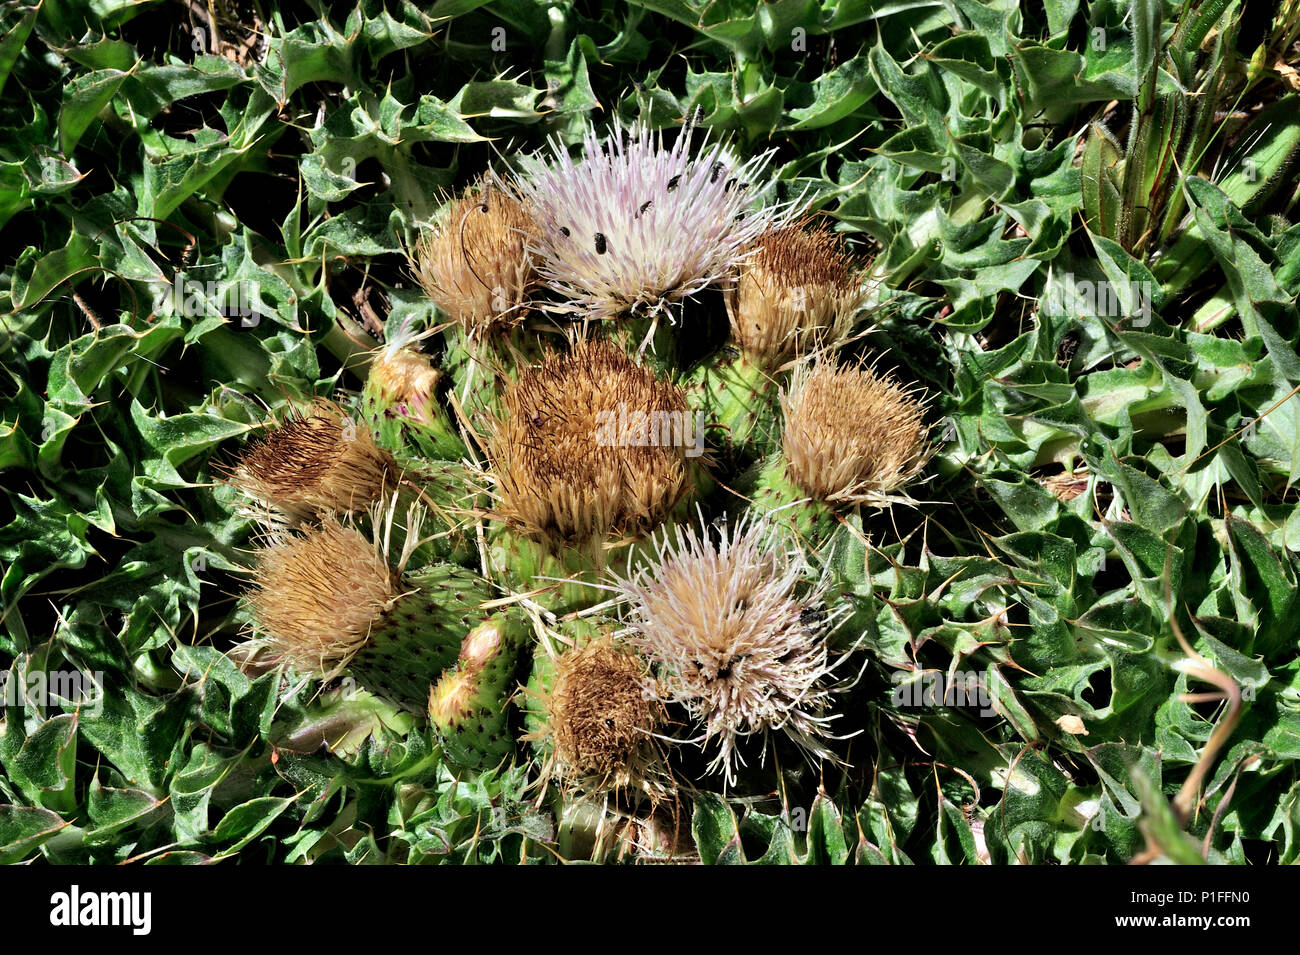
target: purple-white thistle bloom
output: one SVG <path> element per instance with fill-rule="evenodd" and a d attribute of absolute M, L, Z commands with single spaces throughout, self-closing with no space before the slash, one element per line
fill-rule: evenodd
<path fill-rule="evenodd" d="M 658 544 L 655 561 L 628 579 L 616 581 L 616 587 L 630 606 L 631 643 L 655 664 L 665 701 L 678 703 L 703 724 L 702 744 L 718 746 L 710 770 L 723 772 L 732 784 L 740 757 L 736 745 L 745 736 L 781 730 L 811 755 L 832 757 L 824 742 L 828 736 L 831 663 L 824 622 L 815 625 L 821 588 L 800 595 L 807 565 L 801 553 L 771 547 L 767 525 L 742 519 L 731 528 L 723 526 L 712 541 L 708 529 L 681 529 Z"/>
<path fill-rule="evenodd" d="M 741 162 L 720 142 L 692 154 L 692 126 L 685 127 L 671 147 L 665 147 L 662 134 L 637 123 L 627 128 L 616 123 L 611 136 L 602 140 L 593 125 L 585 130 L 582 159 L 575 161 L 561 142 L 552 140 L 550 162 L 541 154 L 522 157 L 522 172 L 512 184 L 536 226 L 528 239 L 542 277 L 557 291 L 595 318 L 608 318 L 632 310 L 651 315 L 729 276 L 758 236 L 790 211 L 783 206 L 760 206 L 761 177 L 771 157 L 771 152 Z"/>

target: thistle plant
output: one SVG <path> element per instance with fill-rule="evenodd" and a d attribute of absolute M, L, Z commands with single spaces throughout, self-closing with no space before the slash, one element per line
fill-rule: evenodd
<path fill-rule="evenodd" d="M 0 222 L 18 239 L 0 285 L 0 862 L 472 862 L 603 858 L 785 863 L 1297 862 L 1300 405 L 1296 305 L 1300 290 L 1300 0 L 1052 3 L 273 3 L 191 4 L 197 43 L 169 34 L 166 3 L 7 3 L 0 33 Z"/>
<path fill-rule="evenodd" d="M 734 783 L 738 767 L 744 763 L 739 746 L 744 737 L 781 731 L 811 756 L 831 756 L 828 747 L 831 661 L 823 627 L 809 627 L 806 612 L 820 600 L 816 589 L 805 586 L 806 564 L 800 552 L 771 548 L 764 524 L 742 520 L 721 527 L 712 541 L 708 527 L 677 528 L 674 536 L 659 543 L 655 562 L 616 584 L 627 605 L 632 644 L 653 661 L 665 701 L 681 704 L 702 727 L 697 742 L 715 750 L 710 769 L 723 774 L 728 784 Z"/>
<path fill-rule="evenodd" d="M 520 172 L 510 182 L 533 222 L 528 241 L 543 278 L 567 303 L 564 307 L 595 319 L 609 319 L 630 311 L 653 315 L 727 277 L 757 237 L 783 214 L 778 206 L 760 206 L 761 178 L 771 156 L 765 154 L 741 161 L 719 142 L 693 152 L 693 126 L 689 124 L 669 147 L 661 134 L 638 122 L 626 127 L 616 123 L 604 140 L 593 124 L 585 129 L 582 159 L 575 160 L 560 141 L 552 141 L 549 160 L 541 153 L 523 157 Z"/>
<path fill-rule="evenodd" d="M 690 123 L 671 147 L 639 125 L 600 140 L 589 126 L 581 161 L 558 149 L 552 166 L 532 156 L 509 187 L 481 185 L 449 206 L 416 248 L 421 284 L 450 326 L 420 331 L 406 323 L 374 353 L 357 404 L 363 426 L 360 462 L 379 475 L 400 474 L 400 496 L 385 499 L 386 482 L 352 500 L 288 502 L 302 529 L 278 533 L 260 553 L 248 604 L 255 634 L 244 654 L 328 682 L 343 673 L 427 719 L 442 765 L 464 780 L 505 767 L 522 738 L 537 752 L 535 786 L 554 793 L 560 818 L 591 816 L 601 833 L 647 798 L 652 809 L 676 795 L 668 728 L 680 722 L 726 788 L 737 784 L 754 736 L 766 761 L 769 737 L 780 733 L 810 758 L 834 760 L 834 660 L 822 609 L 826 586 L 810 574 L 807 553 L 777 534 L 775 516 L 796 509 L 798 527 L 823 531 L 832 511 L 890 499 L 918 476 L 928 458 L 921 404 L 904 388 L 866 368 L 838 367 L 831 356 L 855 324 L 865 291 L 861 272 L 830 230 L 787 220 L 788 208 L 761 206 L 763 157 L 739 164 L 719 144 L 692 155 Z M 522 326 L 534 264 L 556 298 L 548 304 L 597 321 L 621 315 L 649 321 L 712 284 L 722 291 L 731 342 L 695 370 L 642 363 L 615 328 L 607 339 L 590 329 L 557 349 L 536 334 L 557 317 Z M 749 513 L 730 512 L 716 525 L 681 525 L 685 506 L 715 488 L 690 398 L 697 398 L 725 434 L 729 460 L 762 462 Z M 525 611 L 542 633 L 556 626 L 581 635 L 559 652 L 533 645 Z M 621 608 L 626 629 L 587 622 L 599 604 Z M 456 535 L 456 546 L 433 550 L 419 533 L 424 525 Z M 387 520 L 359 505 L 376 495 L 389 502 Z M 394 525 L 399 497 L 411 528 Z M 420 348 L 441 331 L 443 350 Z M 515 681 L 530 661 L 527 692 Z M 516 731 L 519 707 L 528 733 Z"/>

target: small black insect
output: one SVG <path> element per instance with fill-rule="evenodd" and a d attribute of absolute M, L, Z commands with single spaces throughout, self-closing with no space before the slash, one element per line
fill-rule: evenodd
<path fill-rule="evenodd" d="M 566 227 L 560 227 L 560 231 L 565 237 L 569 237 L 571 234 L 570 230 Z"/>
<path fill-rule="evenodd" d="M 688 137 L 693 130 L 703 119 L 703 106 L 697 105 L 695 109 L 686 122 L 683 131 Z"/>
<path fill-rule="evenodd" d="M 824 610 L 812 606 L 803 608 L 800 615 L 800 622 L 805 631 L 811 632 L 816 630 L 826 619 L 826 614 Z"/>
<path fill-rule="evenodd" d="M 605 254 L 607 250 L 607 244 L 605 234 L 597 232 L 595 235 L 595 249 L 598 254 Z"/>
<path fill-rule="evenodd" d="M 714 161 L 711 167 L 710 180 L 711 184 L 716 182 L 720 174 L 726 167 L 722 161 Z"/>
<path fill-rule="evenodd" d="M 676 189 L 680 179 L 680 174 L 670 179 L 667 185 L 667 191 L 672 193 Z"/>
<path fill-rule="evenodd" d="M 723 357 L 729 360 L 734 360 L 740 356 L 740 350 L 731 345 L 725 345 L 722 350 Z"/>
<path fill-rule="evenodd" d="M 653 205 L 653 201 L 651 200 L 642 204 L 639 209 L 637 215 L 638 218 L 648 210 Z"/>

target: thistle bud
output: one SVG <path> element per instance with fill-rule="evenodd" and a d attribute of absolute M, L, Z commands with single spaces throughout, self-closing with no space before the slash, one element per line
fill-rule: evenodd
<path fill-rule="evenodd" d="M 514 689 L 513 679 L 521 651 L 527 642 L 527 627 L 515 613 L 497 614 L 467 634 L 462 642 L 456 663 L 445 671 L 437 682 L 429 688 L 428 709 L 431 722 L 442 747 L 444 759 L 457 769 L 475 771 L 497 766 L 513 752 L 515 738 L 509 728 L 508 700 Z"/>
<path fill-rule="evenodd" d="M 437 307 L 460 325 L 466 334 L 477 337 L 512 327 L 523 320 L 528 299 L 537 281 L 533 259 L 526 246 L 526 237 L 536 228 L 518 200 L 502 190 L 480 183 L 462 198 L 448 203 L 434 228 L 420 237 L 413 256 L 417 280 Z"/>
<path fill-rule="evenodd" d="M 750 255 L 741 263 L 736 283 L 727 291 L 726 304 L 734 345 L 763 367 L 774 368 L 796 356 L 842 339 L 853 323 L 854 316 L 866 296 L 861 277 L 835 234 L 824 228 L 809 229 L 801 222 L 768 231 L 760 237 Z"/>
<path fill-rule="evenodd" d="M 382 445 L 397 452 L 444 460 L 460 460 L 467 450 L 444 409 L 438 402 L 437 391 L 441 377 L 428 358 L 407 339 L 398 337 L 374 354 L 359 406 L 367 424 L 377 434 Z"/>

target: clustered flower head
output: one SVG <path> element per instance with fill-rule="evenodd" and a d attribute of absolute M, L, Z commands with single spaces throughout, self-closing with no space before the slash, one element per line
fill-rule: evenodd
<path fill-rule="evenodd" d="M 681 704 L 703 724 L 703 742 L 719 747 L 710 769 L 725 772 L 729 783 L 735 780 L 738 741 L 745 736 L 781 730 L 811 754 L 826 755 L 829 655 L 822 629 L 806 626 L 807 614 L 818 596 L 799 597 L 805 567 L 801 555 L 771 548 L 762 523 L 745 524 L 743 519 L 732 528 L 721 527 L 716 544 L 705 529 L 677 527 L 675 537 L 659 545 L 656 562 L 617 584 L 629 605 L 634 645 L 655 663 L 665 699 Z"/>
<path fill-rule="evenodd" d="M 750 256 L 741 263 L 737 282 L 727 291 L 726 302 L 734 345 L 772 367 L 809 350 L 843 339 L 867 293 L 861 276 L 836 235 L 824 227 L 809 229 L 803 221 L 770 229 L 760 236 Z"/>
<path fill-rule="evenodd" d="M 719 142 L 693 155 L 691 129 L 686 127 L 669 148 L 661 135 L 638 123 L 626 128 L 618 124 L 603 142 L 593 124 L 585 130 L 582 159 L 575 161 L 561 142 L 552 141 L 550 163 L 541 155 L 525 157 L 513 187 L 531 217 L 530 247 L 537 257 L 542 278 L 574 305 L 595 318 L 611 318 L 628 311 L 654 313 L 727 277 L 755 240 L 781 212 L 775 207 L 758 208 L 759 180 L 771 156 L 763 155 L 741 163 Z"/>
<path fill-rule="evenodd" d="M 543 703 L 546 716 L 541 739 L 549 739 L 553 747 L 551 772 L 564 782 L 593 791 L 620 789 L 651 782 L 655 776 L 656 751 L 653 733 L 665 717 L 645 661 L 634 652 L 605 634 L 583 645 L 565 651 L 555 659 L 553 684 Z"/>
<path fill-rule="evenodd" d="M 273 666 L 284 662 L 299 672 L 324 680 L 335 677 L 368 642 L 373 624 L 400 596 L 399 578 L 391 568 L 380 545 L 356 529 L 329 516 L 320 524 L 260 549 L 247 605 L 261 639 L 248 648 Z"/>
<path fill-rule="evenodd" d="M 527 248 L 527 236 L 536 231 L 530 217 L 513 195 L 481 182 L 462 197 L 447 204 L 434 227 L 422 235 L 415 248 L 414 259 L 418 280 L 433 303 L 471 335 L 478 336 L 517 325 L 524 318 L 526 303 L 538 280 L 533 260 Z"/>
<path fill-rule="evenodd" d="M 504 394 L 504 416 L 496 421 L 489 439 L 489 453 L 497 483 L 497 512 L 531 538 L 555 545 L 601 543 L 612 533 L 638 536 L 663 522 L 690 487 L 690 476 L 681 445 L 654 439 L 641 442 L 610 440 L 608 421 L 625 409 L 644 414 L 650 421 L 681 421 L 690 413 L 682 390 L 604 342 L 579 342 L 568 352 L 549 355 L 539 366 L 524 371 Z"/>
<path fill-rule="evenodd" d="M 923 405 L 908 388 L 862 364 L 841 366 L 823 360 L 811 368 L 797 369 L 781 401 L 785 416 L 783 447 L 789 475 L 804 491 L 817 500 L 848 505 L 884 502 L 919 475 L 933 451 L 925 424 Z"/>
<path fill-rule="evenodd" d="M 369 433 L 332 403 L 318 400 L 304 413 L 291 412 L 282 423 L 259 442 L 247 448 L 229 472 L 228 482 L 288 521 L 295 523 L 333 512 L 356 513 L 367 509 L 398 483 L 398 467 L 391 453 L 378 447 Z"/>

